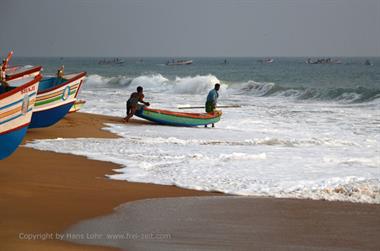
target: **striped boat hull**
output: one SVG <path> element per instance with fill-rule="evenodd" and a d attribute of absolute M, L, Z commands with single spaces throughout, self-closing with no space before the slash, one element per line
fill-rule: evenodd
<path fill-rule="evenodd" d="M 219 122 L 221 118 L 222 112 L 220 111 L 216 111 L 213 113 L 208 114 L 204 113 L 193 113 L 173 112 L 165 110 L 149 109 L 151 108 L 142 107 L 134 114 L 139 117 L 156 123 L 165 125 L 178 126 L 191 127 L 211 124 Z"/>
<path fill-rule="evenodd" d="M 29 128 L 40 128 L 47 127 L 53 125 L 63 118 L 69 111 L 72 106 L 75 102 L 80 88 L 84 80 L 86 73 L 84 72 L 80 72 L 82 73 L 66 75 L 63 82 L 56 83 L 58 78 L 48 78 L 43 80 L 38 91 L 35 108 L 33 114 L 31 122 Z"/>
<path fill-rule="evenodd" d="M 42 77 L 39 75 L 34 78 L 25 78 L 25 83 L 18 87 L 10 91 L 0 94 L 0 159 L 4 159 L 13 153 L 18 147 L 25 135 L 28 126 L 31 120 L 32 114 L 36 99 L 39 82 Z M 12 81 L 7 82 L 12 86 Z"/>

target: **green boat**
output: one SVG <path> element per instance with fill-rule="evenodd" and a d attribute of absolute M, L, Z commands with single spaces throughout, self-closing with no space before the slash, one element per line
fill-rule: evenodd
<path fill-rule="evenodd" d="M 190 127 L 206 125 L 217 123 L 221 119 L 222 113 L 221 111 L 215 111 L 212 113 L 194 113 L 176 112 L 165 110 L 148 108 L 144 106 L 142 106 L 136 111 L 135 115 L 141 118 L 163 125 L 180 126 Z"/>

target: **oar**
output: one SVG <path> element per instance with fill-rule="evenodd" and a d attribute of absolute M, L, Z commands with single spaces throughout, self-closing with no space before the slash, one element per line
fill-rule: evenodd
<path fill-rule="evenodd" d="M 203 106 L 185 106 L 181 107 L 178 107 L 178 109 L 197 109 L 206 108 Z M 238 105 L 226 105 L 222 106 L 218 106 L 215 108 L 239 108 L 242 106 Z"/>
<path fill-rule="evenodd" d="M 6 57 L 5 62 L 3 66 L 3 70 L 5 70 L 7 68 L 9 60 L 10 60 L 13 55 L 13 51 L 10 51 L 8 54 L 7 59 Z"/>

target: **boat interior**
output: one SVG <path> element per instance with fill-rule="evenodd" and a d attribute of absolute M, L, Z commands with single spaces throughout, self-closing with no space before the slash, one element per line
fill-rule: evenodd
<path fill-rule="evenodd" d="M 63 83 L 67 81 L 67 79 L 63 78 L 54 77 L 50 77 L 42 80 L 41 81 L 39 85 L 39 91 L 41 91 L 49 89 L 62 84 Z"/>

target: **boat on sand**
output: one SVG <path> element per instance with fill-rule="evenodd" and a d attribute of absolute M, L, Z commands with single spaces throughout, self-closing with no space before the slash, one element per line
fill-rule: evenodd
<path fill-rule="evenodd" d="M 38 75 L 34 77 L 27 77 L 17 80 L 11 80 L 6 82 L 11 86 L 6 89 L 0 86 L 0 160 L 5 158 L 12 154 L 18 147 L 25 135 L 31 120 L 32 114 L 36 99 L 39 82 L 43 76 Z"/>
<path fill-rule="evenodd" d="M 163 125 L 180 126 L 188 127 L 201 126 L 217 123 L 221 119 L 222 113 L 221 111 L 216 111 L 212 113 L 198 113 L 176 112 L 167 110 L 157 109 L 152 109 L 145 106 L 140 106 L 135 114 L 138 117 Z"/>
<path fill-rule="evenodd" d="M 44 78 L 39 85 L 35 107 L 29 128 L 38 128 L 51 126 L 63 118 L 69 111 L 75 102 L 80 88 L 86 76 L 86 72 L 81 72 L 79 73 L 63 75 L 65 76 L 62 78 L 52 77 Z"/>

